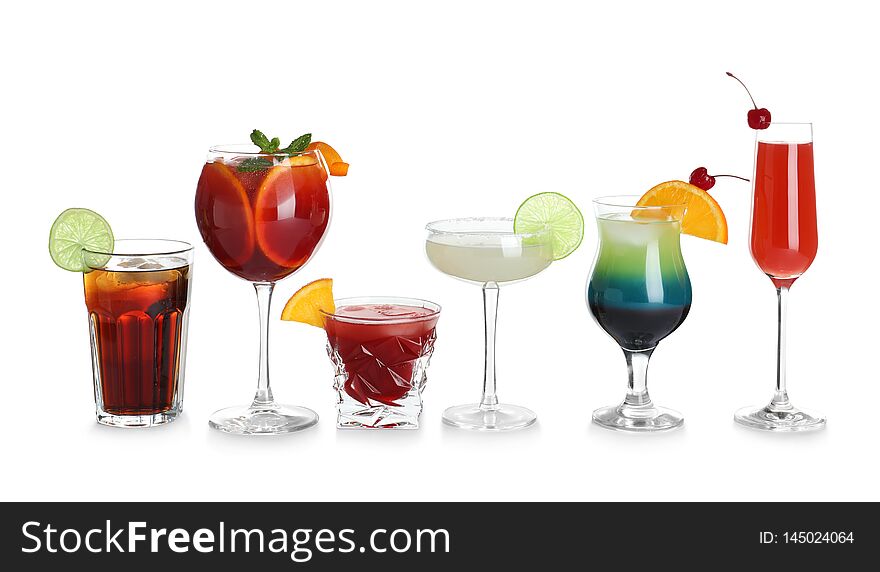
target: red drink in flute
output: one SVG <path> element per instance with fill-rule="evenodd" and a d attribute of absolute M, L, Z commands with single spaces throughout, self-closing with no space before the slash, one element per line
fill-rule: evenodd
<path fill-rule="evenodd" d="M 813 146 L 811 142 L 801 143 L 758 142 L 756 162 L 750 246 L 752 255 L 756 263 L 771 279 L 777 287 L 791 285 L 812 263 L 816 255 L 818 242 L 813 161 Z"/>
<path fill-rule="evenodd" d="M 807 123 L 773 123 L 766 129 L 757 131 L 750 250 L 757 265 L 770 277 L 777 289 L 778 310 L 777 380 L 773 398 L 766 407 L 745 407 L 736 412 L 735 421 L 750 428 L 783 432 L 813 430 L 825 427 L 825 419 L 823 415 L 794 407 L 789 400 L 786 383 L 785 353 L 787 300 L 789 288 L 809 267 L 816 256 L 818 243 L 813 156 L 812 125 Z"/>

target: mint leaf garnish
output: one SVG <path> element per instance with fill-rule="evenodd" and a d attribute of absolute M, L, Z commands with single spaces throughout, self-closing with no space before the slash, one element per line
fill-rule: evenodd
<path fill-rule="evenodd" d="M 273 166 L 273 162 L 265 158 L 259 157 L 255 158 L 251 157 L 244 160 L 236 167 L 239 172 L 255 172 L 267 169 Z"/>
<path fill-rule="evenodd" d="M 259 148 L 261 153 L 271 155 L 277 155 L 281 154 L 289 156 L 295 154 L 304 152 L 311 141 L 311 133 L 305 134 L 295 139 L 285 149 L 280 149 L 280 140 L 277 136 L 270 140 L 264 133 L 254 128 L 250 136 L 251 141 Z M 270 160 L 262 157 L 246 159 L 239 164 L 237 168 L 238 172 L 254 172 L 263 170 L 272 167 L 274 163 Z"/>
<path fill-rule="evenodd" d="M 268 150 L 271 148 L 271 143 L 269 140 L 261 131 L 254 129 L 250 136 L 251 141 L 265 153 L 272 152 Z"/>
<path fill-rule="evenodd" d="M 280 150 L 281 153 L 285 153 L 289 156 L 296 153 L 300 153 L 306 150 L 311 141 L 311 133 L 307 133 L 295 139 L 285 148 Z"/>

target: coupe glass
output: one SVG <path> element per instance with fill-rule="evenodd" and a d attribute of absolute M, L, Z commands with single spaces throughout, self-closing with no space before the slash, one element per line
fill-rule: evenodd
<path fill-rule="evenodd" d="M 777 374 L 775 391 L 770 403 L 763 407 L 747 407 L 735 412 L 735 422 L 751 428 L 783 432 L 823 429 L 826 421 L 824 415 L 799 409 L 792 405 L 787 394 L 785 362 L 786 322 L 786 306 L 790 287 L 809 267 L 815 258 L 818 245 L 812 135 L 812 123 L 781 123 L 773 122 L 768 129 L 757 131 L 752 208 L 750 250 L 755 263 L 770 279 L 776 288 L 778 301 Z"/>
<path fill-rule="evenodd" d="M 493 431 L 510 430 L 530 426 L 536 421 L 536 414 L 524 407 L 499 403 L 496 393 L 495 350 L 496 319 L 500 286 L 529 278 L 547 268 L 553 260 L 549 229 L 534 233 L 516 233 L 513 229 L 513 220 L 509 218 L 460 218 L 433 222 L 427 225 L 426 253 L 429 260 L 441 272 L 482 287 L 484 306 L 485 330 L 485 366 L 482 398 L 479 403 L 450 407 L 443 414 L 443 423 L 460 428 Z"/>
<path fill-rule="evenodd" d="M 251 405 L 222 409 L 211 415 L 210 427 L 229 433 L 266 435 L 289 433 L 307 428 L 317 423 L 318 415 L 305 407 L 281 405 L 275 402 L 269 382 L 268 343 L 271 295 L 276 282 L 293 274 L 308 262 L 320 246 L 330 221 L 331 198 L 326 165 L 319 151 L 308 151 L 291 156 L 262 154 L 254 145 L 228 145 L 211 148 L 198 183 L 195 201 L 195 216 L 202 238 L 215 259 L 227 270 L 254 285 L 257 296 L 260 321 L 260 343 L 257 391 Z"/>
<path fill-rule="evenodd" d="M 594 203 L 599 235 L 599 245 L 587 291 L 587 302 L 594 319 L 620 346 L 625 356 L 629 375 L 626 396 L 621 404 L 597 409 L 593 414 L 593 422 L 608 429 L 636 432 L 648 432 L 674 429 L 683 423 L 683 416 L 675 411 L 654 405 L 647 391 L 647 371 L 650 358 L 659 342 L 679 327 L 687 316 L 691 303 L 691 285 L 680 247 L 681 221 L 685 211 L 684 205 L 637 207 L 638 195 L 597 198 Z"/>

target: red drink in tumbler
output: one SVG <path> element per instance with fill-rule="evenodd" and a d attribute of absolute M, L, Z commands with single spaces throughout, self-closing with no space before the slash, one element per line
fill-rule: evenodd
<path fill-rule="evenodd" d="M 152 415 L 170 411 L 178 398 L 185 316 L 189 295 L 189 265 L 177 268 L 147 271 L 111 271 L 98 269 L 84 274 L 85 297 L 94 343 L 96 374 L 100 381 L 98 395 L 104 411 L 113 415 Z"/>
<path fill-rule="evenodd" d="M 416 305 L 419 301 L 404 299 L 379 299 L 378 304 L 365 301 L 343 302 L 333 314 L 324 314 L 324 324 L 328 339 L 328 350 L 336 368 L 336 388 L 339 398 L 338 427 L 418 427 L 418 417 L 422 409 L 421 393 L 426 381 L 425 374 L 436 336 L 436 325 L 439 318 L 439 306 L 426 302 L 424 306 Z"/>

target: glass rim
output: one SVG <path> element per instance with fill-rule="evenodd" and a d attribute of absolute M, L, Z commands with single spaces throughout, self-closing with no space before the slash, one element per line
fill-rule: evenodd
<path fill-rule="evenodd" d="M 104 250 L 97 250 L 84 247 L 80 250 L 89 254 L 109 256 L 154 256 L 180 254 L 186 253 L 193 250 L 193 246 L 188 242 L 171 239 L 165 239 L 135 238 L 133 239 L 119 239 L 114 241 L 114 245 L 111 252 Z M 154 243 L 168 245 L 164 248 L 152 249 L 135 248 L 132 251 L 119 249 L 120 243 Z M 145 253 L 144 250 L 151 250 Z"/>
<path fill-rule="evenodd" d="M 769 126 L 764 129 L 756 130 L 756 141 L 760 143 L 781 143 L 785 144 L 796 143 L 812 143 L 813 137 L 813 122 L 771 122 Z M 774 130 L 774 126 L 779 128 Z"/>
<path fill-rule="evenodd" d="M 641 199 L 642 195 L 609 195 L 592 199 L 593 204 L 599 206 L 618 208 L 624 208 L 632 210 L 656 210 L 674 208 L 687 207 L 687 203 L 670 203 L 659 205 L 637 205 L 636 203 Z"/>
<path fill-rule="evenodd" d="M 417 317 L 400 317 L 378 318 L 341 316 L 333 312 L 328 312 L 324 310 L 319 310 L 320 314 L 326 318 L 349 323 L 379 324 L 398 323 L 406 323 L 422 321 L 437 316 L 443 308 L 438 304 L 424 299 L 399 296 L 358 296 L 334 299 L 334 304 L 338 307 L 348 305 L 359 305 L 389 303 L 395 303 L 425 308 L 432 313 Z"/>
<path fill-rule="evenodd" d="M 487 222 L 510 222 L 512 230 L 514 220 L 512 217 L 464 217 L 460 218 L 442 219 L 430 222 L 426 224 L 425 229 L 433 234 L 451 236 L 480 236 L 485 235 L 500 236 L 523 237 L 530 237 L 545 236 L 550 234 L 550 228 L 546 227 L 540 231 L 530 232 L 501 231 L 496 231 L 485 229 L 444 230 L 437 227 L 445 223 L 451 223 L 470 222 L 474 223 Z"/>
<path fill-rule="evenodd" d="M 317 149 L 303 151 L 289 154 L 285 153 L 264 153 L 255 145 L 251 143 L 229 143 L 210 146 L 208 152 L 213 154 L 236 155 L 240 155 L 258 157 L 283 157 L 296 156 L 315 153 Z"/>

